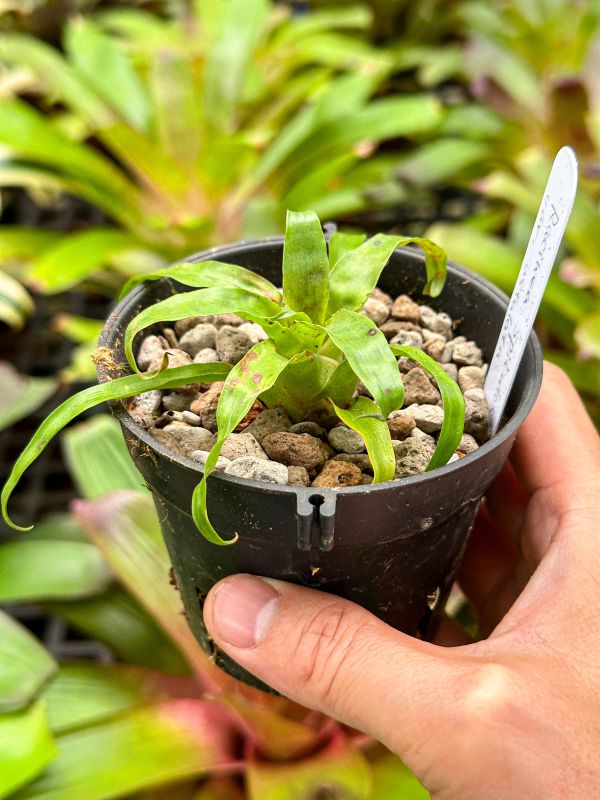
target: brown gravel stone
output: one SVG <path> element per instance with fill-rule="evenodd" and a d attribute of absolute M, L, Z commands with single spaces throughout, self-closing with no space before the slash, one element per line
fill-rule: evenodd
<path fill-rule="evenodd" d="M 384 303 L 390 310 L 393 304 L 393 300 L 391 296 L 380 289 L 377 286 L 371 293 L 370 297 Z"/>
<path fill-rule="evenodd" d="M 269 458 L 289 466 L 303 466 L 310 472 L 322 466 L 326 460 L 321 441 L 307 434 L 295 434 L 287 432 L 280 432 L 268 435 L 262 440 L 262 445 Z"/>
<path fill-rule="evenodd" d="M 249 412 L 233 431 L 238 433 L 243 431 L 254 422 L 265 409 L 264 406 L 260 400 L 256 400 L 253 404 Z"/>
<path fill-rule="evenodd" d="M 223 382 L 214 382 L 207 391 L 199 395 L 197 399 L 192 402 L 190 409 L 193 413 L 198 415 L 201 419 L 202 426 L 212 431 L 216 431 L 216 411 L 219 399 L 223 386 Z"/>
<path fill-rule="evenodd" d="M 368 454 L 357 454 L 341 453 L 336 455 L 331 459 L 334 461 L 342 461 L 354 464 L 360 468 L 362 472 L 374 472 Z"/>
<path fill-rule="evenodd" d="M 441 397 L 439 392 L 431 383 L 426 373 L 420 367 L 416 367 L 408 372 L 403 378 L 405 390 L 404 406 L 409 406 L 413 404 L 426 404 L 435 405 L 440 401 Z"/>
<path fill-rule="evenodd" d="M 408 321 L 392 320 L 388 320 L 380 326 L 380 330 L 385 336 L 388 341 L 395 337 L 401 331 L 407 331 L 420 332 L 421 328 L 416 324 Z"/>
<path fill-rule="evenodd" d="M 288 485 L 292 486 L 307 487 L 310 485 L 310 478 L 308 472 L 305 467 L 299 466 L 288 466 Z"/>
<path fill-rule="evenodd" d="M 392 439 L 399 440 L 405 439 L 412 431 L 416 426 L 414 419 L 409 415 L 398 412 L 393 412 L 393 416 L 387 419 L 387 423 Z"/>
<path fill-rule="evenodd" d="M 419 307 L 408 295 L 400 295 L 395 299 L 391 310 L 391 314 L 395 319 L 406 320 L 414 323 L 418 323 L 420 318 Z"/>
<path fill-rule="evenodd" d="M 312 487 L 333 488 L 339 488 L 345 486 L 351 486 L 360 485 L 362 481 L 362 474 L 358 466 L 348 462 L 336 461 L 328 461 L 319 475 L 312 483 Z"/>

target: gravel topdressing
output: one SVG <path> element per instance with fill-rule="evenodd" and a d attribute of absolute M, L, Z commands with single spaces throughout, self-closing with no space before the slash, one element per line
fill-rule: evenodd
<path fill-rule="evenodd" d="M 233 434 L 225 442 L 216 469 L 239 477 L 279 484 L 333 488 L 372 483 L 373 471 L 361 435 L 341 424 L 327 430 L 312 420 L 294 423 L 282 408 L 267 408 L 258 400 Z M 452 319 L 446 314 L 416 303 L 407 294 L 393 298 L 376 288 L 361 311 L 376 324 L 391 343 L 418 347 L 437 361 L 458 384 L 465 398 L 465 432 L 451 462 L 473 451 L 489 438 L 489 412 L 483 390 L 487 368 L 477 343 L 457 334 Z M 132 418 L 147 428 L 153 437 L 174 451 L 203 464 L 216 438 L 216 409 L 223 383 L 194 384 L 171 391 L 150 390 L 129 400 L 126 406 Z M 267 337 L 259 324 L 246 322 L 232 313 L 215 316 L 185 319 L 163 329 L 160 335 L 150 335 L 143 338 L 136 360 L 141 370 L 157 370 L 167 352 L 169 366 L 220 361 L 236 364 L 253 345 Z M 405 388 L 404 407 L 389 414 L 388 421 L 396 457 L 395 479 L 424 472 L 434 451 L 443 420 L 441 397 L 434 380 L 412 360 L 402 357 L 398 361 Z M 365 388 L 359 384 L 358 393 L 369 395 Z"/>

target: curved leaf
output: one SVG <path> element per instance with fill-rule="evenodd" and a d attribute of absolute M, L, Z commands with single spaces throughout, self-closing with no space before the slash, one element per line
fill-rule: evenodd
<path fill-rule="evenodd" d="M 12 328 L 17 329 L 21 329 L 24 325 L 27 318 L 32 312 L 34 308 L 33 300 L 25 289 L 15 278 L 0 270 L 0 319 Z"/>
<path fill-rule="evenodd" d="M 138 375 L 129 375 L 84 390 L 66 400 L 45 419 L 17 460 L 2 490 L 1 499 L 2 514 L 6 523 L 17 530 L 29 530 L 30 528 L 18 526 L 10 519 L 7 509 L 9 499 L 21 476 L 43 451 L 52 438 L 77 416 L 86 410 L 106 401 L 121 399 L 154 389 L 174 388 L 192 382 L 210 382 L 223 380 L 230 370 L 230 366 L 222 363 L 212 364 L 193 364 L 166 370 L 154 376 L 145 378 Z"/>
<path fill-rule="evenodd" d="M 281 307 L 268 298 L 251 294 L 241 289 L 236 289 L 216 287 L 176 294 L 143 310 L 132 320 L 126 331 L 124 343 L 126 357 L 133 370 L 139 372 L 133 353 L 132 345 L 135 335 L 145 328 L 158 322 L 175 321 L 191 317 L 227 313 L 235 313 L 251 321 L 260 323 L 266 318 L 274 317 L 281 311 Z"/>
<path fill-rule="evenodd" d="M 84 542 L 54 541 L 18 541 L 8 542 L 0 546 L 0 603 L 23 602 L 32 602 L 57 599 L 70 600 L 94 595 L 107 588 L 112 581 L 112 574 L 96 548 Z"/>
<path fill-rule="evenodd" d="M 105 644 L 118 659 L 128 664 L 138 665 L 165 673 L 177 675 L 188 675 L 189 666 L 181 653 L 149 614 L 121 588 L 114 587 L 100 595 L 75 602 L 58 602 L 44 603 L 42 607 L 49 613 L 66 621 L 74 628 L 82 632 L 84 636 Z"/>
<path fill-rule="evenodd" d="M 16 797 L 15 790 L 37 777 L 58 753 L 50 728 L 44 702 L 36 702 L 23 711 L 0 716 L 0 766 L 0 798 Z"/>
<path fill-rule="evenodd" d="M 117 44 L 118 39 L 107 35 L 89 19 L 78 17 L 71 20 L 66 27 L 65 45 L 68 55 L 84 80 L 122 117 L 139 130 L 147 130 L 150 116 L 150 101 L 144 86 L 121 47 Z"/>
<path fill-rule="evenodd" d="M 53 378 L 39 378 L 21 375 L 15 370 L 13 366 L 5 362 L 0 362 L 0 383 L 2 390 L 0 397 L 0 431 L 8 427 L 20 419 L 27 416 L 46 401 L 57 389 L 57 381 Z"/>
<path fill-rule="evenodd" d="M 283 370 L 290 361 L 276 352 L 273 342 L 267 340 L 257 344 L 233 367 L 226 380 L 217 407 L 217 418 L 218 438 L 211 450 L 204 466 L 202 479 L 194 491 L 192 502 L 192 515 L 201 533 L 210 541 L 219 545 L 233 544 L 238 538 L 237 533 L 231 540 L 224 540 L 213 527 L 208 518 L 207 509 L 207 492 L 206 481 L 215 466 L 224 442 L 248 412 L 257 398 L 265 391 L 271 388 Z"/>
<path fill-rule="evenodd" d="M 377 234 L 358 247 L 345 253 L 333 267 L 330 279 L 330 296 L 328 314 L 331 315 L 340 309 L 359 310 L 368 296 L 377 285 L 381 273 L 395 249 L 412 243 L 420 246 L 424 251 L 427 280 L 424 293 L 434 297 L 439 295 L 445 283 L 447 258 L 445 252 L 431 240 L 419 237 L 406 237 Z"/>
<path fill-rule="evenodd" d="M 465 408 L 463 395 L 458 385 L 445 371 L 438 363 L 420 349 L 408 346 L 389 345 L 395 356 L 404 356 L 415 361 L 436 380 L 442 397 L 444 417 L 442 426 L 434 453 L 427 467 L 428 471 L 446 464 L 456 450 L 463 433 Z"/>
<path fill-rule="evenodd" d="M 33 268 L 27 272 L 27 279 L 37 289 L 45 293 L 55 293 L 65 291 L 87 279 L 99 270 L 109 265 L 112 257 L 115 253 L 139 246 L 139 240 L 130 234 L 114 228 L 97 228 L 72 233 L 46 248 L 34 262 Z"/>
<path fill-rule="evenodd" d="M 283 255 L 283 287 L 285 302 L 291 309 L 306 313 L 314 323 L 321 324 L 324 320 L 327 307 L 329 291 L 329 266 L 327 249 L 320 221 L 315 212 L 292 212 L 288 210 Z"/>
<path fill-rule="evenodd" d="M 395 456 L 389 430 L 385 420 L 378 407 L 373 401 L 365 397 L 359 397 L 350 409 L 342 409 L 334 404 L 335 412 L 344 424 L 356 431 L 363 437 L 371 463 L 374 469 L 374 483 L 384 482 L 393 479 L 396 466 Z"/>
<path fill-rule="evenodd" d="M 366 239 L 366 235 L 361 233 L 353 234 L 355 233 L 334 232 L 329 239 L 329 257 L 330 267 L 333 268 L 344 255 L 362 245 Z"/>
<path fill-rule="evenodd" d="M 4 34 L 0 42 L 0 60 L 30 68 L 54 98 L 59 98 L 81 114 L 87 120 L 92 121 L 94 125 L 101 126 L 108 124 L 112 117 L 110 111 L 89 86 L 82 80 L 75 70 L 56 49 L 32 36 L 16 33 Z"/>
<path fill-rule="evenodd" d="M 120 298 L 124 297 L 137 285 L 144 282 L 170 278 L 186 286 L 198 288 L 223 287 L 239 288 L 251 293 L 264 296 L 276 303 L 281 303 L 281 294 L 271 282 L 259 275 L 243 267 L 216 261 L 205 261 L 195 262 L 191 260 L 178 263 L 161 270 L 149 274 L 137 275 L 129 279 L 121 291 Z"/>
<path fill-rule="evenodd" d="M 21 625 L 0 609 L 0 713 L 18 709 L 30 703 L 58 667 L 51 656 L 39 642 Z"/>
<path fill-rule="evenodd" d="M 81 729 L 69 731 L 57 737 L 58 754 L 48 769 L 36 780 L 14 795 L 14 800 L 104 800 L 134 795 L 143 790 L 211 772 L 231 765 L 234 761 L 232 744 L 233 736 L 224 711 L 203 701 L 194 699 L 169 699 L 127 711 L 115 717 Z"/>
<path fill-rule="evenodd" d="M 107 414 L 99 414 L 86 421 L 69 427 L 64 433 L 61 443 L 70 474 L 78 490 L 78 495 L 86 499 L 93 500 L 119 489 L 127 489 L 145 494 L 149 493 L 141 475 L 136 468 L 128 451 L 118 422 L 114 417 Z"/>
<path fill-rule="evenodd" d="M 118 578 L 168 635 L 186 657 L 194 671 L 208 674 L 215 670 L 206 657 L 182 614 L 181 598 L 169 579 L 170 560 L 160 529 L 159 519 L 151 498 L 133 492 L 118 491 L 95 501 L 77 501 L 75 505 L 75 516 L 85 533 L 102 554 Z"/>
<path fill-rule="evenodd" d="M 343 352 L 354 373 L 363 382 L 378 405 L 385 418 L 392 411 L 402 406 L 404 391 L 397 364 L 385 337 L 372 321 L 363 315 L 342 308 L 333 317 L 325 328 L 334 344 Z"/>

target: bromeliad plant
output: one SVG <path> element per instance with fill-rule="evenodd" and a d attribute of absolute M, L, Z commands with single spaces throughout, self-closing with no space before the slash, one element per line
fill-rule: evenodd
<path fill-rule="evenodd" d="M 446 273 L 446 254 L 430 240 L 379 234 L 367 240 L 362 236 L 337 233 L 332 235 L 328 250 L 318 217 L 312 212 L 289 212 L 283 254 L 283 294 L 266 279 L 239 266 L 218 262 L 180 263 L 161 271 L 132 279 L 123 291 L 142 281 L 168 278 L 195 290 L 175 294 L 141 311 L 129 325 L 125 337 L 125 354 L 134 374 L 86 390 L 65 402 L 46 419 L 15 465 L 2 493 L 2 508 L 6 519 L 8 498 L 23 472 L 42 450 L 50 439 L 82 410 L 105 400 L 122 399 L 150 389 L 172 388 L 195 382 L 225 381 L 217 407 L 217 438 L 204 467 L 204 474 L 193 495 L 192 514 L 203 536 L 217 544 L 231 544 L 218 534 L 207 517 L 207 479 L 215 467 L 224 442 L 246 416 L 258 398 L 269 407 L 280 406 L 296 421 L 315 419 L 339 420 L 362 435 L 374 470 L 374 483 L 394 479 L 395 457 L 386 420 L 391 412 L 402 407 L 405 392 L 395 357 L 403 356 L 413 359 L 437 381 L 444 405 L 444 422 L 428 470 L 444 465 L 455 451 L 463 431 L 464 403 L 460 389 L 438 363 L 417 348 L 390 344 L 371 320 L 359 313 L 396 247 L 414 243 L 424 249 L 427 280 L 424 292 L 435 297 L 443 290 Z M 262 326 L 269 338 L 255 345 L 235 366 L 223 363 L 197 364 L 169 369 L 167 355 L 159 371 L 141 375 L 134 357 L 135 336 L 154 323 L 232 312 Z M 363 383 L 371 397 L 356 396 L 359 382 Z"/>
<path fill-rule="evenodd" d="M 30 536 L 0 543 L 0 607 L 14 612 L 14 603 L 41 606 L 42 612 L 63 619 L 86 639 L 101 643 L 119 662 L 101 663 L 54 656 L 16 620 L 0 609 L 0 798 L 19 800 L 118 800 L 302 800 L 323 797 L 381 800 L 385 797 L 424 800 L 429 797 L 399 760 L 368 739 L 323 716 L 282 698 L 267 696 L 234 681 L 214 666 L 198 645 L 183 616 L 180 597 L 169 580 L 169 560 L 156 512 L 127 451 L 117 422 L 105 414 L 71 428 L 63 439 L 69 470 L 81 494 L 71 514 L 47 516 Z"/>

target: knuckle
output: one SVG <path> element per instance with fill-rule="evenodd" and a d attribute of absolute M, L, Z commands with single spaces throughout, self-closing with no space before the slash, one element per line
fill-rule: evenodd
<path fill-rule="evenodd" d="M 357 657 L 368 623 L 359 621 L 355 610 L 344 605 L 336 603 L 330 603 L 320 608 L 314 613 L 310 615 L 300 629 L 293 653 L 295 668 L 301 687 L 318 703 L 326 705 L 335 703 L 338 684 L 344 682 L 350 660 Z"/>

